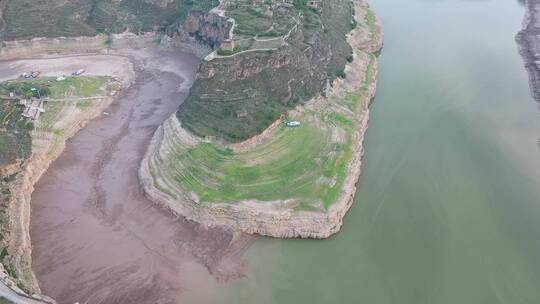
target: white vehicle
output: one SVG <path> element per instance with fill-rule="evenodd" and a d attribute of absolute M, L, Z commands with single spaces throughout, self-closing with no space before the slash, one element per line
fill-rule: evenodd
<path fill-rule="evenodd" d="M 40 71 L 32 71 L 30 72 L 25 72 L 20 75 L 20 78 L 29 79 L 34 79 L 38 77 L 41 73 Z"/>
<path fill-rule="evenodd" d="M 292 128 L 298 127 L 302 124 L 298 121 L 288 121 L 290 122 L 286 122 L 286 126 Z"/>
<path fill-rule="evenodd" d="M 66 77 L 64 76 L 60 76 L 56 78 L 56 81 L 62 81 L 66 79 Z"/>
<path fill-rule="evenodd" d="M 73 76 L 77 76 L 82 75 L 85 71 L 84 69 L 81 69 L 77 70 L 78 71 L 72 73 Z"/>

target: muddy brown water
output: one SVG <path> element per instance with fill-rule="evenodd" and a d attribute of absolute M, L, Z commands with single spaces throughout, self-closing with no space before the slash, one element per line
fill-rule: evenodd
<path fill-rule="evenodd" d="M 60 303 L 175 303 L 181 293 L 190 283 L 192 276 L 209 276 L 208 271 L 222 279 L 239 274 L 240 259 L 235 258 L 235 248 L 230 246 L 233 236 L 226 231 L 204 229 L 193 223 L 185 221 L 156 206 L 146 198 L 139 185 L 137 171 L 148 144 L 157 126 L 173 113 L 185 98 L 199 63 L 198 58 L 182 53 L 165 53 L 161 52 L 143 60 L 131 58 L 138 72 L 135 83 L 100 117 L 92 121 L 68 142 L 65 150 L 36 185 L 32 198 L 31 233 L 33 248 L 33 267 L 43 293 L 54 298 Z M 166 59 L 168 66 L 162 69 L 158 65 Z M 178 73 L 171 73 L 171 62 Z"/>

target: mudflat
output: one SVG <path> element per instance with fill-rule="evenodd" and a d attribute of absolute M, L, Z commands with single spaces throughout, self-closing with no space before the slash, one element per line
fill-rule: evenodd
<path fill-rule="evenodd" d="M 180 219 L 150 202 L 140 188 L 137 174 L 140 162 L 155 129 L 174 112 L 185 98 L 193 80 L 200 59 L 182 52 L 147 51 L 143 54 L 131 54 L 124 56 L 132 63 L 136 75 L 132 86 L 100 117 L 92 121 L 68 142 L 65 150 L 38 182 L 32 196 L 31 228 L 33 268 L 43 293 L 54 298 L 60 303 L 171 303 L 176 301 L 184 288 L 193 288 L 190 278 L 196 275 L 210 277 L 207 271 L 223 280 L 243 274 L 239 254 L 249 243 L 251 238 L 217 229 L 205 229 L 196 224 Z M 188 265 L 203 265 L 197 268 Z"/>

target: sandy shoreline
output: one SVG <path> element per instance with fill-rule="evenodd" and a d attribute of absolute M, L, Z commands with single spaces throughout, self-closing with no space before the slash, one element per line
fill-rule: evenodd
<path fill-rule="evenodd" d="M 169 209 L 178 214 L 209 227 L 224 227 L 249 233 L 277 237 L 325 238 L 339 231 L 345 214 L 351 206 L 360 174 L 363 151 L 363 139 L 368 126 L 369 114 L 369 105 L 375 94 L 376 88 L 377 64 L 374 58 L 372 78 L 360 116 L 360 126 L 354 134 L 353 160 L 348 165 L 348 172 L 342 192 L 337 201 L 331 206 L 327 212 L 295 211 L 289 208 L 279 208 L 287 205 L 287 201 L 264 202 L 252 201 L 243 201 L 232 204 L 213 203 L 209 204 L 199 204 L 192 201 L 189 194 L 183 192 L 179 189 L 173 193 L 156 188 L 154 180 L 159 178 L 159 182 L 166 182 L 161 176 L 159 165 L 164 156 L 171 150 L 167 143 L 176 141 L 168 137 L 175 137 L 188 145 L 194 144 L 200 141 L 181 127 L 180 123 L 174 114 L 163 126 L 158 129 L 143 160 L 139 174 L 143 186 L 147 194 L 155 203 Z M 346 71 L 365 71 L 372 55 L 381 49 L 383 36 L 380 24 L 377 19 L 375 26 L 379 35 L 373 39 L 366 41 L 366 30 L 360 26 L 349 34 L 348 41 L 357 52 L 355 60 L 347 65 Z M 348 92 L 353 92 L 361 85 L 366 73 L 350 73 L 351 77 L 338 81 L 331 95 L 336 96 L 343 95 Z M 356 19 L 363 24 L 368 3 L 361 1 L 356 1 Z M 307 106 L 321 102 L 321 98 L 317 98 L 307 103 Z"/>

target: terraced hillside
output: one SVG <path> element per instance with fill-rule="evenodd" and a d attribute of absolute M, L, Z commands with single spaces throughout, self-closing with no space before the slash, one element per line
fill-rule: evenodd
<path fill-rule="evenodd" d="M 52 0 L 3 0 L 0 4 L 0 41 L 21 40 L 39 37 L 59 37 L 92 36 L 98 33 L 118 33 L 126 30 L 136 33 L 155 30 L 165 31 L 183 22 L 191 10 L 207 11 L 218 4 L 218 0 L 172 0 L 168 1 L 158 0 L 71 0 L 64 1 Z"/>
<path fill-rule="evenodd" d="M 286 112 L 283 118 L 274 123 L 261 134 L 241 143 L 232 144 L 210 138 L 203 138 L 192 134 L 177 117 L 172 117 L 157 132 L 141 168 L 141 178 L 147 192 L 157 202 L 188 218 L 210 226 L 222 226 L 247 232 L 280 237 L 307 237 L 324 238 L 338 231 L 341 226 L 343 216 L 351 205 L 360 171 L 364 134 L 367 129 L 369 114 L 368 107 L 375 93 L 377 73 L 377 53 L 382 46 L 382 32 L 372 13 L 364 2 L 357 1 L 356 5 L 357 29 L 348 37 L 354 51 L 344 71 L 347 77 L 339 80 L 322 96 L 317 96 L 306 103 Z M 287 126 L 286 121 L 297 121 L 301 125 L 294 127 Z"/>
<path fill-rule="evenodd" d="M 290 112 L 287 119 L 301 121 L 301 127 L 291 128 L 281 124 L 269 140 L 246 151 L 238 151 L 209 142 L 202 142 L 194 146 L 187 146 L 182 143 L 176 144 L 165 166 L 174 170 L 171 177 L 187 192 L 192 194 L 196 201 L 203 203 L 220 203 L 254 199 L 260 201 L 295 200 L 296 209 L 324 210 L 336 201 L 347 174 L 347 163 L 352 159 L 352 132 L 360 127 L 362 103 L 366 101 L 370 84 L 373 80 L 372 65 L 364 67 L 369 70 L 364 86 L 360 92 L 341 97 L 332 98 L 328 103 L 313 105 L 303 110 Z"/>
<path fill-rule="evenodd" d="M 190 144 L 180 132 L 170 132 L 163 164 L 155 164 L 154 171 L 156 187 L 171 194 L 178 185 L 189 199 L 201 204 L 230 203 L 246 200 L 254 200 L 264 202 L 289 200 L 295 210 L 312 210 L 325 211 L 336 201 L 343 187 L 347 173 L 347 167 L 353 156 L 354 133 L 363 123 L 363 110 L 370 98 L 372 84 L 375 80 L 374 70 L 375 56 L 360 52 L 356 55 L 368 64 L 363 66 L 364 79 L 359 90 L 343 96 L 334 96 L 326 100 L 311 104 L 305 108 L 288 113 L 287 119 L 301 122 L 301 127 L 290 128 L 281 123 L 268 140 L 250 149 L 236 149 L 212 142 L 200 141 Z M 163 180 L 157 176 L 166 176 Z M 167 168 L 164 172 L 160 168 Z"/>
<path fill-rule="evenodd" d="M 316 1 L 298 0 L 294 1 L 278 0 L 271 1 L 253 0 L 240 0 L 236 1 L 224 1 L 220 7 L 226 16 L 235 20 L 235 25 L 233 33 L 234 49 L 223 47 L 201 65 L 198 79 L 193 86 L 189 97 L 179 110 L 178 115 L 184 127 L 196 135 L 215 137 L 230 142 L 241 141 L 261 132 L 286 111 L 321 93 L 327 82 L 344 75 L 343 70 L 348 59 L 352 58 L 352 51 L 346 40 L 346 35 L 355 25 L 353 17 L 354 11 L 350 0 L 332 0 Z"/>

